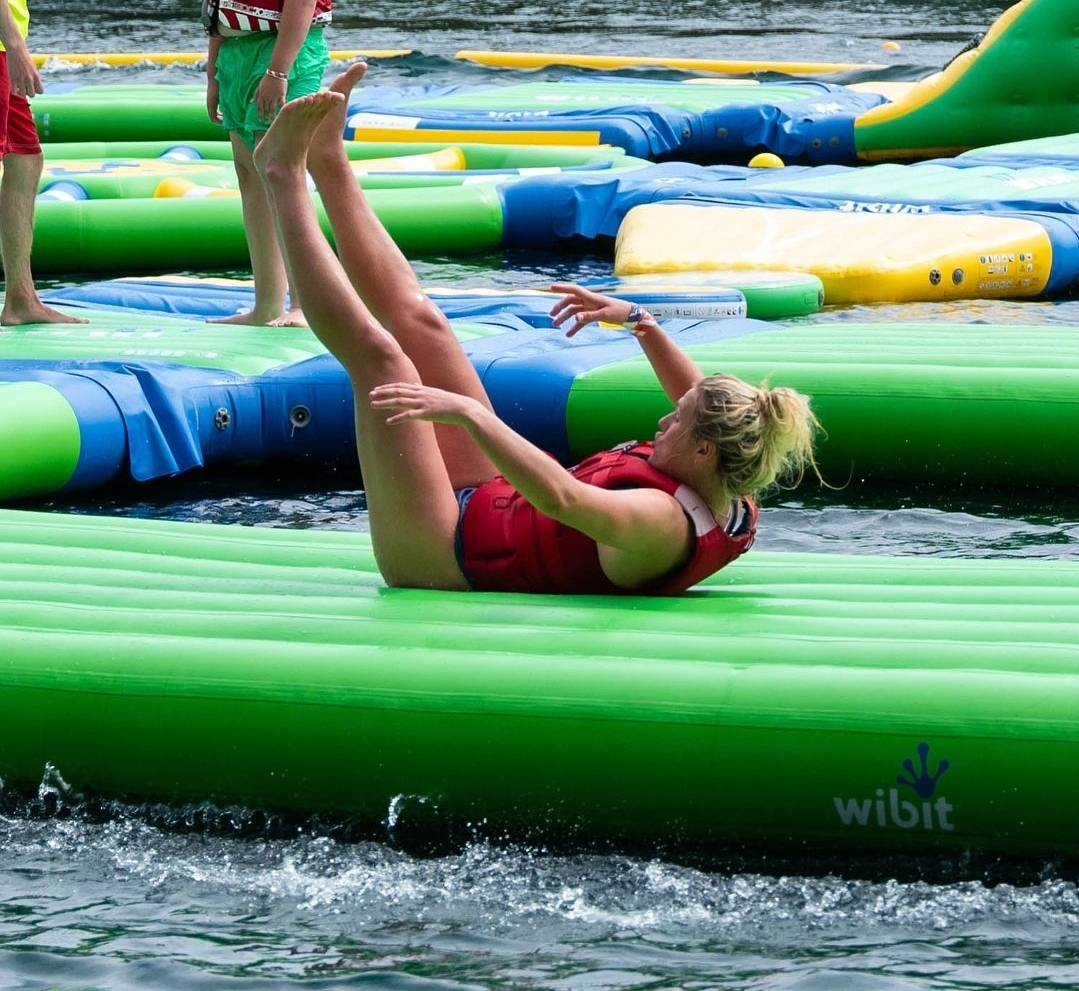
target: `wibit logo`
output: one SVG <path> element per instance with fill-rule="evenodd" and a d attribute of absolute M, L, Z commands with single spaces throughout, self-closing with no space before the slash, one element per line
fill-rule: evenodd
<path fill-rule="evenodd" d="M 911 790 L 920 802 L 908 800 L 898 788 L 877 788 L 873 797 L 863 799 L 834 797 L 833 801 L 841 823 L 846 826 L 883 827 L 951 831 L 955 828 L 949 817 L 953 807 L 942 794 L 934 799 L 938 782 L 951 765 L 945 758 L 937 762 L 935 771 L 930 771 L 929 759 L 930 745 L 923 741 L 916 748 L 918 763 L 910 758 L 903 759 L 901 766 L 906 773 L 896 776 L 896 784 Z"/>

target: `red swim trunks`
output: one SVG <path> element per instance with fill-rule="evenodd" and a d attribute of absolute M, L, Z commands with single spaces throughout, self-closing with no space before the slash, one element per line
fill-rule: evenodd
<path fill-rule="evenodd" d="M 33 155 L 42 151 L 30 104 L 24 96 L 12 94 L 7 66 L 7 53 L 0 51 L 0 155 L 9 154 Z"/>

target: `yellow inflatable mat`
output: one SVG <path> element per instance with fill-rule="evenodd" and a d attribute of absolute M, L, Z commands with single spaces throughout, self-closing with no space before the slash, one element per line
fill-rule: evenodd
<path fill-rule="evenodd" d="M 821 279 L 827 304 L 933 301 L 984 298 L 1033 298 L 1044 293 L 1052 268 L 1052 244 L 1046 229 L 1040 223 L 1020 218 L 969 214 L 855 213 L 833 211 L 668 202 L 639 205 L 627 212 L 616 237 L 615 271 L 618 276 L 711 269 L 808 271 Z"/>

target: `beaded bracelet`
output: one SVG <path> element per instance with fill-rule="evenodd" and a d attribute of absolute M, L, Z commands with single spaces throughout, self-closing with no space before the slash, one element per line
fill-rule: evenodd
<path fill-rule="evenodd" d="M 265 72 L 266 75 L 279 80 L 287 81 L 289 77 L 288 73 L 284 73 L 268 68 Z"/>

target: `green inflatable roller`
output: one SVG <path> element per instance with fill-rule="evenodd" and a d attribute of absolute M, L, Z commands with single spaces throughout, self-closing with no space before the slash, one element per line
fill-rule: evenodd
<path fill-rule="evenodd" d="M 0 420 L 0 496 L 7 500 L 59 490 L 71 477 L 79 460 L 81 445 L 81 434 L 77 414 L 62 393 L 46 383 L 34 381 L 20 382 L 0 382 L 0 408 L 13 414 Z"/>
<path fill-rule="evenodd" d="M 674 271 L 621 276 L 610 280 L 597 280 L 588 284 L 596 291 L 640 302 L 658 316 L 662 315 L 652 302 L 652 293 L 661 298 L 668 293 L 682 304 L 672 316 L 707 317 L 711 314 L 695 312 L 699 305 L 707 301 L 709 290 L 719 287 L 735 288 L 744 295 L 747 317 L 766 320 L 785 319 L 818 312 L 824 306 L 824 287 L 820 278 L 809 272 L 741 270 L 726 270 Z"/>
<path fill-rule="evenodd" d="M 523 169 L 600 167 L 607 165 L 616 168 L 648 166 L 652 163 L 625 154 L 623 149 L 611 146 L 598 147 L 562 145 L 499 144 L 478 142 L 346 141 L 343 148 L 352 161 L 430 154 L 452 148 L 463 154 L 463 170 Z M 47 166 L 50 161 L 68 159 L 123 158 L 146 159 L 170 154 L 176 157 L 194 157 L 214 161 L 232 161 L 232 146 L 225 140 L 158 140 L 52 142 L 42 146 Z"/>
<path fill-rule="evenodd" d="M 125 140 L 221 140 L 224 132 L 221 126 L 210 121 L 206 110 L 205 85 L 130 84 L 126 85 L 98 85 L 78 87 L 63 93 L 44 93 L 33 100 L 34 120 L 42 143 Z"/>
<path fill-rule="evenodd" d="M 38 202 L 36 209 L 32 263 L 36 272 L 169 270 L 182 267 L 201 270 L 249 265 L 239 197 L 227 197 L 78 200 L 73 202 Z M 369 197 L 374 210 L 407 255 L 470 255 L 499 249 L 502 238 L 502 207 L 494 184 L 477 183 L 468 185 L 372 190 Z M 323 228 L 330 234 L 329 224 L 322 215 Z"/>
<path fill-rule="evenodd" d="M 885 558 L 753 552 L 682 598 L 554 597 L 386 589 L 375 570 L 366 535 L 6 512 L 0 514 L 0 773 L 6 791 L 33 793 L 47 773 L 67 804 L 89 797 L 262 809 L 347 819 L 378 832 L 407 825 L 413 814 L 440 829 L 467 828 L 477 837 L 682 854 L 733 850 L 863 857 L 872 853 L 1030 858 L 1042 863 L 1079 856 L 1072 782 L 1079 753 L 1079 562 Z"/>
<path fill-rule="evenodd" d="M 704 372 L 729 372 L 750 381 L 790 386 L 808 394 L 825 431 L 818 441 L 817 459 L 829 483 L 839 487 L 868 478 L 905 487 L 917 481 L 949 485 L 985 485 L 991 488 L 1032 483 L 1074 491 L 1079 475 L 1074 458 L 1067 456 L 1079 434 L 1079 344 L 1073 327 L 919 323 L 859 324 L 832 322 L 783 327 L 687 348 Z M 643 357 L 593 368 L 576 376 L 566 401 L 566 424 L 574 460 L 631 437 L 649 439 L 669 406 Z"/>

